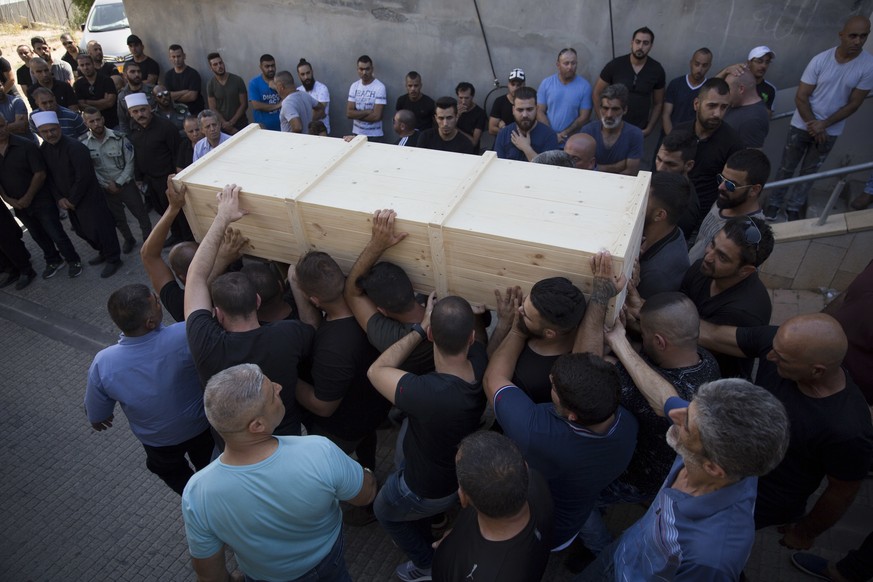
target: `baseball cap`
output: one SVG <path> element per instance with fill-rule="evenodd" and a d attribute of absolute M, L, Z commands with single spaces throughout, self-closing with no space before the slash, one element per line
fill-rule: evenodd
<path fill-rule="evenodd" d="M 137 35 L 133 34 L 132 34 L 127 37 L 127 41 L 126 43 L 128 46 L 133 45 L 142 45 L 143 43 L 141 39 Z"/>
<path fill-rule="evenodd" d="M 520 68 L 514 68 L 509 75 L 509 81 L 513 81 L 516 80 L 521 81 L 525 81 L 525 75 L 524 71 Z"/>
<path fill-rule="evenodd" d="M 775 53 L 768 47 L 763 45 L 754 48 L 750 51 L 748 57 L 748 61 L 757 58 L 761 58 L 767 55 L 767 54 L 771 55 L 771 58 L 775 58 Z"/>

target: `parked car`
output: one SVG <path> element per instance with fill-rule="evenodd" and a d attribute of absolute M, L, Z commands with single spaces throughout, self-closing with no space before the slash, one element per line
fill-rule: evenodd
<path fill-rule="evenodd" d="M 116 63 L 120 68 L 124 61 L 132 59 L 126 43 L 127 38 L 131 33 L 124 5 L 122 0 L 95 0 L 90 10 L 86 21 L 82 26 L 83 33 L 81 42 L 80 51 L 86 51 L 87 43 L 93 40 L 99 42 L 103 50 L 105 62 Z"/>

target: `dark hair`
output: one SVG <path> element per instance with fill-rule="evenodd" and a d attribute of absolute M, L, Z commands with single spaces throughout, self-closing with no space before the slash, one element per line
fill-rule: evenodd
<path fill-rule="evenodd" d="M 450 108 L 454 110 L 455 114 L 457 114 L 458 110 L 457 100 L 453 97 L 448 96 L 444 96 L 437 99 L 435 103 L 435 108 L 442 109 L 448 109 Z"/>
<path fill-rule="evenodd" d="M 221 275 L 212 282 L 210 288 L 213 304 L 230 316 L 237 317 L 245 317 L 257 311 L 257 292 L 249 277 L 242 273 L 233 272 Z"/>
<path fill-rule="evenodd" d="M 46 40 L 43 36 L 35 36 L 30 39 L 31 47 L 31 48 L 35 49 L 36 44 L 43 44 L 47 45 L 48 44 Z"/>
<path fill-rule="evenodd" d="M 651 41 L 653 44 L 655 39 L 655 35 L 652 30 L 645 26 L 640 28 L 639 28 L 633 32 L 632 37 L 632 41 L 636 36 L 636 35 L 641 33 L 651 35 Z"/>
<path fill-rule="evenodd" d="M 536 102 L 537 96 L 537 91 L 533 87 L 525 86 L 516 90 L 515 95 L 516 100 L 525 100 L 534 99 Z"/>
<path fill-rule="evenodd" d="M 372 60 L 368 55 L 364 54 L 364 55 L 359 56 L 356 62 L 361 63 L 372 64 Z"/>
<path fill-rule="evenodd" d="M 184 52 L 184 51 L 181 45 L 177 44 L 171 44 L 168 49 L 170 51 L 180 51 Z"/>
<path fill-rule="evenodd" d="M 617 410 L 620 398 L 620 382 L 616 367 L 591 353 L 573 353 L 560 356 L 553 366 L 551 372 L 552 383 L 562 406 L 576 415 L 578 424 L 589 426 L 605 421 Z"/>
<path fill-rule="evenodd" d="M 221 55 L 217 52 L 212 52 L 207 55 L 207 62 L 208 62 L 216 58 L 221 58 Z"/>
<path fill-rule="evenodd" d="M 531 302 L 540 314 L 542 318 L 562 333 L 566 333 L 575 329 L 581 321 L 586 310 L 586 300 L 581 290 L 565 277 L 553 277 L 538 281 L 532 288 L 529 295 Z"/>
<path fill-rule="evenodd" d="M 667 215 L 667 222 L 671 225 L 675 225 L 685 212 L 689 204 L 691 195 L 691 188 L 689 180 L 683 174 L 666 172 L 655 172 L 651 178 L 651 187 L 649 193 L 651 197 L 657 200 L 657 206 L 665 210 Z"/>
<path fill-rule="evenodd" d="M 298 62 L 296 66 L 298 70 L 301 66 L 308 66 L 312 69 L 312 65 L 305 58 L 301 58 Z"/>
<path fill-rule="evenodd" d="M 406 78 L 414 80 L 418 79 L 419 80 L 421 79 L 421 75 L 416 71 L 412 70 L 407 73 L 405 77 Z"/>
<path fill-rule="evenodd" d="M 378 307 L 393 313 L 405 313 L 414 307 L 415 297 L 411 280 L 402 268 L 390 262 L 383 261 L 374 265 L 366 275 L 360 276 L 356 283 Z"/>
<path fill-rule="evenodd" d="M 770 255 L 774 247 L 774 239 L 771 227 L 761 218 L 745 216 L 739 216 L 727 220 L 722 229 L 728 239 L 735 243 L 740 248 L 742 265 L 751 265 L 757 267 L 764 263 Z M 749 221 L 754 223 L 761 235 L 761 240 L 757 245 L 747 242 L 747 229 L 752 228 Z"/>
<path fill-rule="evenodd" d="M 254 261 L 245 264 L 240 272 L 246 275 L 252 283 L 257 294 L 260 296 L 262 304 L 269 302 L 281 294 L 283 287 L 282 283 L 268 264 L 262 262 Z"/>
<path fill-rule="evenodd" d="M 696 156 L 698 145 L 698 139 L 691 130 L 674 130 L 666 136 L 661 144 L 667 152 L 672 152 L 679 151 L 683 162 L 694 160 Z"/>
<path fill-rule="evenodd" d="M 739 150 L 729 157 L 725 165 L 729 168 L 747 173 L 747 184 L 752 185 L 765 185 L 771 171 L 771 164 L 766 154 L 757 149 L 744 149 Z"/>
<path fill-rule="evenodd" d="M 300 288 L 306 295 L 318 298 L 320 302 L 332 302 L 342 297 L 344 289 L 345 279 L 341 269 L 334 259 L 329 254 L 318 251 L 309 251 L 298 261 L 295 267 L 295 279 Z"/>
<path fill-rule="evenodd" d="M 152 293 L 148 287 L 142 284 L 129 284 L 114 291 L 110 296 L 107 302 L 107 309 L 112 320 L 121 331 L 126 334 L 139 330 L 145 323 L 151 312 L 152 307 L 150 301 L 152 297 Z"/>
<path fill-rule="evenodd" d="M 102 116 L 102 112 L 98 109 L 92 106 L 86 106 L 82 111 L 82 115 L 88 115 L 101 114 Z"/>
<path fill-rule="evenodd" d="M 195 122 L 199 127 L 199 116 L 194 116 L 189 114 L 188 113 L 183 120 L 183 129 L 185 124 L 191 121 Z"/>
<path fill-rule="evenodd" d="M 186 276 L 191 263 L 198 248 L 197 243 L 187 241 L 176 244 L 172 247 L 168 257 L 169 264 L 174 273 L 178 275 Z M 196 118 L 189 116 L 189 117 L 196 120 Z"/>
<path fill-rule="evenodd" d="M 459 486 L 468 497 L 477 511 L 490 518 L 497 519 L 510 517 L 518 513 L 527 501 L 529 482 L 528 468 L 520 451 L 515 443 L 507 437 L 492 431 L 479 431 L 466 437 L 459 443 L 456 470 Z"/>
<path fill-rule="evenodd" d="M 142 69 L 141 68 L 140 64 L 132 60 L 128 61 L 126 61 L 123 66 L 123 72 L 127 73 L 130 68 L 134 67 L 138 68 Z"/>
<path fill-rule="evenodd" d="M 456 95 L 463 91 L 471 91 L 471 97 L 475 95 L 475 86 L 468 82 L 461 82 L 456 86 L 455 91 Z"/>
<path fill-rule="evenodd" d="M 723 79 L 717 77 L 713 77 L 706 80 L 701 86 L 697 94 L 697 98 L 699 99 L 709 92 L 714 90 L 720 96 L 728 95 L 730 92 L 730 88 L 727 82 Z"/>
<path fill-rule="evenodd" d="M 309 135 L 319 135 L 322 133 L 327 133 L 327 129 L 325 124 L 319 120 L 315 120 L 310 122 L 308 126 L 307 131 Z"/>
<path fill-rule="evenodd" d="M 276 73 L 274 79 L 274 83 L 278 82 L 287 88 L 294 88 L 294 79 L 293 74 L 289 71 L 284 70 Z"/>
<path fill-rule="evenodd" d="M 55 99 L 54 93 L 51 90 L 41 86 L 39 86 L 33 91 L 32 96 L 35 102 L 40 96 L 44 96 L 48 95 Z"/>
<path fill-rule="evenodd" d="M 449 296 L 439 300 L 435 305 L 431 317 L 431 331 L 434 344 L 441 351 L 449 355 L 458 355 L 467 352 L 470 335 L 474 328 L 475 318 L 471 307 L 467 300 L 457 296 Z"/>
<path fill-rule="evenodd" d="M 259 64 L 261 64 L 265 62 L 273 61 L 274 63 L 275 59 L 272 54 L 267 54 L 265 53 L 260 56 L 259 60 Z"/>
<path fill-rule="evenodd" d="M 712 52 L 709 48 L 705 47 L 702 47 L 698 49 L 692 54 L 700 53 L 705 55 L 712 56 Z"/>
<path fill-rule="evenodd" d="M 564 48 L 559 51 L 557 58 L 559 60 L 564 53 L 570 52 L 575 55 L 578 56 L 576 50 L 571 47 L 567 47 L 569 48 Z"/>
<path fill-rule="evenodd" d="M 94 59 L 88 53 L 84 52 L 80 52 L 76 57 L 77 61 L 81 59 L 87 59 L 94 63 Z"/>

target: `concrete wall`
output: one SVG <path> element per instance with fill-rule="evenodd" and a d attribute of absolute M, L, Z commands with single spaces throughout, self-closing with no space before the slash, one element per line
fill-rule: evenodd
<path fill-rule="evenodd" d="M 343 118 L 348 85 L 356 79 L 355 59 L 366 52 L 374 59 L 377 77 L 389 87 L 389 106 L 385 119 L 390 120 L 395 98 L 404 92 L 403 77 L 412 68 L 423 74 L 425 92 L 434 97 L 452 93 L 456 83 L 464 79 L 477 85 L 477 101 L 482 106 L 494 82 L 474 3 L 467 0 L 246 0 L 125 0 L 132 30 L 144 39 L 147 52 L 167 67 L 166 47 L 173 42 L 184 45 L 190 62 L 206 80 L 210 74 L 205 58 L 208 52 L 220 50 L 229 70 L 249 79 L 258 73 L 258 57 L 265 51 L 276 56 L 279 67 L 296 72 L 295 65 L 302 56 L 314 64 L 316 77 L 332 90 L 331 118 L 336 134 L 348 131 L 350 124 Z M 715 68 L 746 59 L 749 48 L 766 43 L 778 56 L 767 77 L 779 87 L 794 86 L 810 56 L 837 43 L 837 32 L 848 15 L 873 12 L 873 0 L 785 0 L 774 3 L 760 0 L 658 0 L 555 0 L 548 2 L 481 0 L 477 1 L 498 79 L 504 85 L 510 68 L 523 67 L 532 86 L 553 72 L 557 50 L 572 45 L 579 53 L 579 74 L 593 81 L 609 58 L 628 52 L 632 30 L 646 24 L 657 34 L 652 56 L 662 62 L 669 78 L 684 74 L 691 52 L 702 45 L 715 51 Z M 777 97 L 777 109 L 784 102 Z"/>

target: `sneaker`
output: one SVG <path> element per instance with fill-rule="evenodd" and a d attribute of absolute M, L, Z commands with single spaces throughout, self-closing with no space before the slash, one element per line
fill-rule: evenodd
<path fill-rule="evenodd" d="M 101 278 L 107 278 L 113 275 L 119 270 L 122 265 L 122 261 L 119 260 L 115 262 L 106 263 L 100 275 Z"/>
<path fill-rule="evenodd" d="M 30 285 L 36 276 L 36 272 L 31 268 L 30 271 L 23 274 L 16 284 L 15 289 L 18 290 L 22 290 Z"/>
<path fill-rule="evenodd" d="M 406 582 L 432 581 L 431 569 L 421 569 L 416 567 L 411 560 L 400 565 L 396 568 L 395 572 L 399 579 Z"/>
<path fill-rule="evenodd" d="M 137 242 L 133 237 L 124 241 L 122 248 L 122 252 L 125 254 L 129 254 L 134 248 Z"/>
<path fill-rule="evenodd" d="M 102 256 L 102 254 L 99 254 L 86 262 L 90 265 L 95 266 L 103 263 L 107 260 Z"/>
<path fill-rule="evenodd" d="M 795 552 L 791 557 L 791 561 L 794 566 L 803 572 L 818 579 L 831 580 L 828 574 L 828 560 L 811 553 L 803 552 Z"/>
<path fill-rule="evenodd" d="M 42 279 L 49 279 L 56 275 L 61 269 L 64 266 L 65 262 L 59 262 L 61 263 L 48 264 L 42 274 Z"/>
<path fill-rule="evenodd" d="M 75 278 L 81 275 L 83 271 L 83 268 L 81 262 L 74 262 L 72 263 L 68 263 L 68 274 L 69 278 Z"/>
<path fill-rule="evenodd" d="M 780 209 L 776 206 L 767 206 L 766 211 L 765 209 L 764 216 L 766 221 L 775 221 L 777 217 Z"/>
<path fill-rule="evenodd" d="M 800 220 L 802 218 L 800 212 L 795 210 L 786 210 L 786 214 L 788 222 Z"/>

